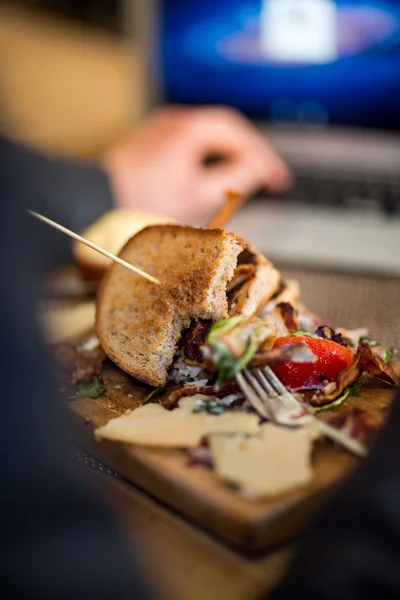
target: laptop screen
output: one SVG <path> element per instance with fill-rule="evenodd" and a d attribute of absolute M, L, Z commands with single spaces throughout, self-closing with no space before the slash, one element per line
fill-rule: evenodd
<path fill-rule="evenodd" d="M 400 0 L 180 0 L 166 0 L 162 3 L 161 68 L 166 101 L 187 103 L 220 103 L 232 105 L 254 118 L 280 123 L 297 123 L 316 126 L 337 125 L 400 129 Z"/>

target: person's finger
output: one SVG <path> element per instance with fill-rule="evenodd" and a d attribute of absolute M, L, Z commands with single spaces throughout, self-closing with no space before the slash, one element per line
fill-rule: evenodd
<path fill-rule="evenodd" d="M 192 136 L 193 142 L 197 152 L 199 163 L 206 154 L 219 154 L 234 162 L 252 165 L 251 171 L 256 174 L 260 185 L 265 185 L 273 191 L 282 191 L 290 186 L 292 180 L 289 168 L 273 149 L 264 136 L 246 119 L 234 110 L 223 108 L 202 108 L 192 113 L 191 122 L 187 134 Z"/>
<path fill-rule="evenodd" d="M 205 213 L 211 209 L 215 209 L 225 200 L 225 194 L 227 190 L 234 190 L 246 197 L 250 195 L 263 185 L 263 177 L 253 168 L 247 164 L 232 162 L 221 166 L 203 169 L 204 172 L 196 178 L 196 196 L 198 196 Z"/>
<path fill-rule="evenodd" d="M 254 145 L 243 151 L 241 155 L 237 158 L 236 162 L 240 164 L 244 171 L 248 170 L 255 180 L 259 187 L 267 187 L 270 192 L 282 192 L 288 189 L 292 184 L 292 176 L 289 168 L 277 154 L 268 148 L 254 144 Z"/>
<path fill-rule="evenodd" d="M 226 189 L 233 189 L 247 197 L 261 188 L 267 187 L 270 193 L 280 192 L 286 189 L 290 183 L 290 174 L 280 161 L 255 152 L 251 150 L 236 158 L 212 167 L 199 167 L 196 174 L 196 180 L 204 202 L 211 205 Z"/>

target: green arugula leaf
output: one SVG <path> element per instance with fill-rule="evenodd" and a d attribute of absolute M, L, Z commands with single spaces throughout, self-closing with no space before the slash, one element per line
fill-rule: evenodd
<path fill-rule="evenodd" d="M 218 350 L 214 355 L 214 363 L 218 371 L 218 383 L 223 384 L 226 380 L 234 378 L 241 370 L 245 368 L 255 354 L 257 347 L 253 340 L 250 339 L 243 355 L 240 359 L 236 360 L 222 348 L 220 353 Z"/>
<path fill-rule="evenodd" d="M 290 336 L 294 336 L 311 337 L 315 337 L 315 335 L 313 333 L 301 330 L 299 330 L 294 333 L 290 334 Z"/>
<path fill-rule="evenodd" d="M 141 405 L 145 405 L 149 400 L 164 392 L 165 388 L 166 390 L 165 386 L 160 386 L 154 389 L 142 400 Z"/>
<path fill-rule="evenodd" d="M 237 316 L 229 319 L 225 319 L 218 321 L 211 326 L 208 336 L 208 343 L 212 343 L 221 336 L 225 335 L 230 332 L 233 328 L 242 323 L 246 321 L 246 318 L 242 316 Z"/>
<path fill-rule="evenodd" d="M 352 384 L 348 389 L 350 389 L 350 395 L 356 395 L 361 391 L 362 385 L 362 381 L 360 380 L 358 380 Z"/>
<path fill-rule="evenodd" d="M 245 368 L 252 358 L 256 352 L 257 351 L 257 347 L 255 343 L 253 338 L 252 337 L 249 341 L 248 345 L 245 352 L 242 357 L 238 362 L 238 367 L 239 371 Z"/>
<path fill-rule="evenodd" d="M 106 385 L 101 377 L 96 377 L 90 380 L 82 380 L 77 383 L 76 392 L 76 398 L 82 398 L 84 397 L 93 399 L 97 398 L 103 394 L 106 390 Z"/>
<path fill-rule="evenodd" d="M 384 362 L 389 364 L 392 359 L 392 355 L 391 351 L 387 348 L 385 350 Z"/>
<path fill-rule="evenodd" d="M 216 323 L 211 327 L 207 342 L 211 352 L 212 361 L 218 373 L 217 380 L 218 384 L 223 384 L 226 380 L 234 378 L 236 374 L 246 367 L 253 357 L 257 350 L 260 340 L 260 335 L 266 326 L 264 323 L 251 324 L 244 316 L 238 316 L 230 319 L 223 320 Z M 236 340 L 238 348 L 242 344 L 244 344 L 240 356 L 233 349 L 233 345 Z M 243 335 L 248 336 L 247 340 L 243 339 Z M 231 338 L 227 337 L 232 334 Z"/>
<path fill-rule="evenodd" d="M 366 343 L 372 347 L 382 346 L 382 344 L 371 338 L 364 336 L 363 336 L 359 338 L 358 342 L 359 344 Z"/>

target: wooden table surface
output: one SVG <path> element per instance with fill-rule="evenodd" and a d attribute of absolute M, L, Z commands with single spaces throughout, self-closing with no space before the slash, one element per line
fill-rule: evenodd
<path fill-rule="evenodd" d="M 151 591 L 158 600 L 221 600 L 227 598 L 231 600 L 251 600 L 266 597 L 283 576 L 295 552 L 294 547 L 287 547 L 256 557 L 247 557 L 231 549 L 178 516 L 133 486 L 113 477 L 85 468 L 87 475 L 98 488 L 100 494 L 104 495 L 117 516 L 123 532 L 129 536 L 135 553 L 141 561 Z"/>
<path fill-rule="evenodd" d="M 157 598 L 198 598 L 231 597 L 240 599 L 255 598 L 275 585 L 284 572 L 293 552 L 291 547 L 280 547 L 278 551 L 249 558 L 228 547 L 165 507 L 130 484 L 104 476 L 90 473 L 99 486 L 99 493 L 107 495 L 118 517 L 123 523 L 124 529 L 138 546 L 139 554 L 144 557 L 144 566 L 149 568 L 151 584 L 155 589 Z M 349 278 L 344 276 L 305 272 L 292 271 L 284 273 L 298 278 L 311 307 L 344 325 L 369 325 L 372 333 L 389 345 L 399 346 L 398 329 L 393 321 L 390 328 L 386 327 L 386 314 L 398 297 L 398 282 L 360 277 Z M 385 298 L 385 314 L 378 310 Z M 83 324 L 82 334 L 88 326 L 92 322 Z M 312 291 L 319 290 L 321 297 L 315 295 Z M 353 298 L 349 304 L 345 298 Z M 347 292 L 343 298 L 343 288 Z"/>

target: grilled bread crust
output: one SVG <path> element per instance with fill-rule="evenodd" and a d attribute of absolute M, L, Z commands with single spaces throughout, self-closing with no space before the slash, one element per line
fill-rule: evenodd
<path fill-rule="evenodd" d="M 141 211 L 134 211 L 127 209 L 118 208 L 106 213 L 86 229 L 81 235 L 87 239 L 114 254 L 117 254 L 121 249 L 124 243 L 134 235 L 147 226 L 159 224 L 174 223 L 175 221 L 171 218 Z M 84 245 L 80 242 L 73 243 L 73 253 L 76 262 L 84 279 L 89 280 L 99 281 L 106 270 L 111 264 L 111 260 Z"/>

